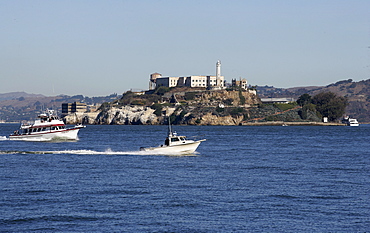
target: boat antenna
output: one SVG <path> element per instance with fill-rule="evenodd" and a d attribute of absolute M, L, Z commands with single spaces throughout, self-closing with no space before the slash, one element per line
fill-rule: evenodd
<path fill-rule="evenodd" d="M 172 130 L 170 120 L 170 116 L 168 116 L 168 135 L 171 136 L 172 136 Z"/>
<path fill-rule="evenodd" d="M 52 102 L 52 109 L 56 109 L 55 106 L 55 91 L 54 84 L 52 84 L 53 97 Z"/>

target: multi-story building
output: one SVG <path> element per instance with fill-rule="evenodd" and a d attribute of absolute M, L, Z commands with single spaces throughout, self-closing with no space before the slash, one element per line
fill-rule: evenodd
<path fill-rule="evenodd" d="M 154 73 L 150 75 L 149 90 L 153 90 L 157 87 L 163 86 L 168 87 L 183 87 L 181 86 L 190 87 L 201 87 L 217 89 L 224 89 L 224 76 L 221 76 L 221 63 L 219 60 L 216 64 L 216 76 L 198 76 L 176 77 L 162 77 L 162 75 L 158 73 Z"/>
<path fill-rule="evenodd" d="M 232 86 L 237 86 L 243 89 L 247 90 L 248 88 L 247 84 L 247 80 L 245 79 L 240 79 L 242 78 L 238 79 L 240 80 L 232 79 Z"/>
<path fill-rule="evenodd" d="M 62 103 L 62 116 L 67 115 L 71 113 L 80 112 L 85 112 L 87 111 L 87 107 L 86 103 L 75 102 L 73 103 Z"/>

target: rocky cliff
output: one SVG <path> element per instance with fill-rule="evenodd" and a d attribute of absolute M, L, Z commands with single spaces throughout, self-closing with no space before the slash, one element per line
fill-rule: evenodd
<path fill-rule="evenodd" d="M 158 124 L 158 117 L 154 113 L 155 110 L 149 107 L 143 106 L 123 106 L 121 107 L 113 107 L 106 111 L 101 111 L 96 118 L 95 121 L 96 124 L 108 124 L 127 125 L 132 124 L 132 125 Z"/>
<path fill-rule="evenodd" d="M 96 113 L 76 113 L 66 116 L 64 119 L 67 124 L 74 124 L 78 123 L 89 124 L 105 124 L 136 125 L 134 124 L 146 125 L 165 124 L 166 116 L 171 116 L 171 121 L 175 124 L 206 125 L 239 125 L 245 118 L 248 114 L 248 108 L 256 105 L 261 102 L 254 91 L 228 91 L 224 90 L 220 91 L 190 90 L 192 91 L 175 90 L 167 93 L 157 98 L 156 94 L 138 95 L 134 93 L 124 94 L 120 100 L 104 104 Z"/>

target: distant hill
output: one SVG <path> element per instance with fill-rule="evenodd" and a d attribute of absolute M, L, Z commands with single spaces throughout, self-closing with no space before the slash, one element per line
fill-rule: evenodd
<path fill-rule="evenodd" d="M 266 86 L 262 87 L 257 87 L 257 91 L 260 98 L 271 97 L 288 97 L 297 98 L 301 95 L 306 93 L 313 96 L 321 92 L 328 92 L 328 91 L 336 93 L 337 95 L 344 96 L 348 98 L 349 105 L 346 110 L 346 114 L 354 118 L 356 118 L 362 123 L 366 122 L 370 122 L 370 79 L 357 82 L 353 82 L 352 78 L 347 80 L 339 81 L 333 84 L 325 86 L 296 87 L 292 88 L 278 88 Z"/>
<path fill-rule="evenodd" d="M 18 98 L 23 97 L 25 98 L 32 97 L 41 98 L 46 96 L 39 94 L 29 94 L 25 92 L 10 92 L 12 93 L 8 93 L 0 94 L 0 101 L 7 100 L 17 99 Z"/>
<path fill-rule="evenodd" d="M 39 94 L 30 94 L 23 92 L 14 92 L 8 93 L 0 94 L 0 120 L 11 121 L 33 120 L 39 113 L 47 108 L 51 108 L 57 110 L 60 114 L 62 103 L 67 103 L 80 102 L 88 104 L 88 105 L 101 104 L 105 102 L 110 102 L 120 97 L 120 96 L 116 94 L 112 94 L 108 96 L 96 97 L 89 97 L 81 95 L 70 96 L 66 95 L 52 96 L 46 96 Z"/>

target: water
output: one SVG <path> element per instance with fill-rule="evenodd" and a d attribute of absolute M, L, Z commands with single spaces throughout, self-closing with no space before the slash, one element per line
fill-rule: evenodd
<path fill-rule="evenodd" d="M 370 154 L 369 150 L 370 126 L 362 125 L 358 127 L 314 127 L 293 126 L 285 127 L 211 126 L 175 126 L 175 130 L 188 136 L 202 135 L 208 140 L 201 144 L 196 155 L 174 156 L 153 155 L 137 150 L 141 146 L 152 146 L 163 143 L 166 132 L 166 126 L 89 126 L 79 132 L 80 140 L 76 142 L 59 142 L 55 143 L 10 141 L 0 138 L 0 232 L 291 232 L 365 232 L 370 230 Z M 13 132 L 18 125 L 0 124 L 0 137 Z"/>

